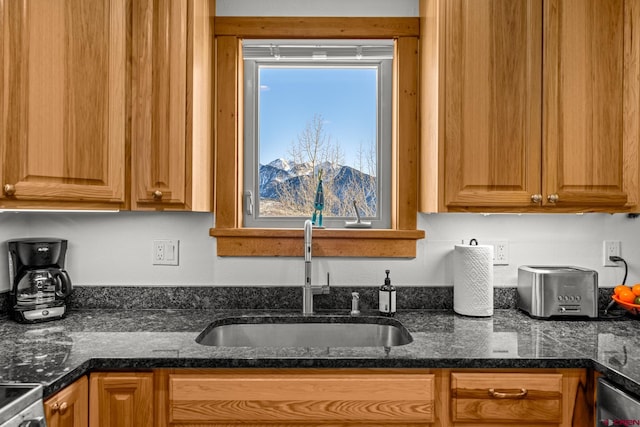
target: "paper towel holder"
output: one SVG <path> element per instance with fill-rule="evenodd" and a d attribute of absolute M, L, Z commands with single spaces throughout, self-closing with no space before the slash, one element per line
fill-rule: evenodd
<path fill-rule="evenodd" d="M 473 246 L 477 246 L 478 244 L 478 243 L 477 239 L 473 238 L 472 238 L 469 243 L 469 244 Z"/>

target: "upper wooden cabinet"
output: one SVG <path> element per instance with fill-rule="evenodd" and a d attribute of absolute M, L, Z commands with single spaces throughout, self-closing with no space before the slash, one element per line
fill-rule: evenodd
<path fill-rule="evenodd" d="M 638 22 L 640 10 L 634 1 L 564 0 L 421 0 L 422 107 L 422 172 L 421 211 L 527 211 L 531 212 L 626 211 L 637 207 L 640 163 L 638 156 L 640 109 L 638 94 L 639 67 Z"/>
<path fill-rule="evenodd" d="M 126 0 L 53 0 L 45 1 L 13 0 L 0 2 L 0 175 L 1 179 L 0 208 L 58 207 L 63 208 L 121 208 L 125 200 L 125 130 L 126 108 L 125 96 L 126 76 Z"/>
<path fill-rule="evenodd" d="M 640 17 L 640 5 L 634 0 L 593 0 L 587 1 L 545 0 L 544 4 L 543 133 L 544 152 L 543 171 L 543 191 L 546 204 L 556 194 L 556 206 L 624 207 L 638 205 L 638 148 L 640 112 L 640 101 L 638 97 L 640 71 L 639 32 L 637 24 Z"/>
<path fill-rule="evenodd" d="M 88 425 L 89 401 L 88 403 L 89 390 L 87 376 L 83 376 L 73 383 L 44 401 L 45 415 L 47 426 L 52 427 L 85 427 Z"/>
<path fill-rule="evenodd" d="M 132 15 L 132 136 L 131 141 L 132 209 L 170 209 L 212 211 L 213 191 L 211 121 L 211 56 L 212 32 L 209 18 L 213 11 L 210 0 L 134 0 Z"/>

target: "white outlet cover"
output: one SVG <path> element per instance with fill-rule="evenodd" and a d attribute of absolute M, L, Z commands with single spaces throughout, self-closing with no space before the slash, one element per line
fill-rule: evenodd
<path fill-rule="evenodd" d="M 170 265 L 175 266 L 179 265 L 179 240 L 175 239 L 158 239 L 153 241 L 152 253 L 153 265 Z"/>

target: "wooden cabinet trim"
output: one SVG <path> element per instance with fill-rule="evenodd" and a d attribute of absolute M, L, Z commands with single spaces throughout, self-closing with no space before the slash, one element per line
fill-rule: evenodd
<path fill-rule="evenodd" d="M 275 17 L 265 20 L 250 18 L 215 18 L 216 44 L 216 75 L 217 79 L 215 125 L 216 130 L 215 198 L 216 225 L 210 231 L 210 235 L 216 237 L 217 256 L 297 256 L 294 247 L 298 244 L 278 237 L 276 230 L 272 239 L 267 241 L 242 227 L 241 180 L 241 104 L 239 97 L 238 77 L 241 72 L 238 49 L 242 37 L 276 37 L 279 31 L 287 31 L 286 37 L 319 38 L 326 32 L 330 32 L 327 38 L 357 37 L 366 38 L 392 38 L 397 40 L 398 60 L 396 64 L 401 81 L 395 81 L 393 133 L 394 137 L 391 230 L 399 232 L 396 239 L 386 242 L 393 245 L 384 250 L 375 247 L 367 233 L 350 234 L 351 242 L 341 238 L 342 230 L 325 230 L 329 233 L 336 233 L 337 240 L 326 239 L 320 247 L 325 256 L 343 256 L 415 257 L 416 240 L 424 237 L 424 231 L 417 230 L 418 158 L 419 129 L 418 125 L 419 83 L 418 79 L 419 61 L 417 26 L 410 33 L 398 30 L 392 20 L 385 18 L 362 19 L 358 18 L 312 18 L 294 19 Z M 398 21 L 411 26 L 418 24 L 418 19 L 403 18 Z M 404 232 L 414 232 L 413 241 L 405 240 Z M 348 247 L 341 247 L 338 243 L 349 243 Z M 362 28 L 362 21 L 371 24 Z M 233 237 L 227 234 L 228 229 L 234 233 Z M 324 32 L 312 30 L 322 27 Z M 225 28 L 228 23 L 233 29 Z"/>

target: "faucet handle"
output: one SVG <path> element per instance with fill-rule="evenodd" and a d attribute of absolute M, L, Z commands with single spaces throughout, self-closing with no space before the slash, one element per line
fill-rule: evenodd
<path fill-rule="evenodd" d="M 352 292 L 352 297 L 351 310 L 350 315 L 353 316 L 357 316 L 360 314 L 359 307 L 359 301 L 360 297 L 358 292 Z"/>

